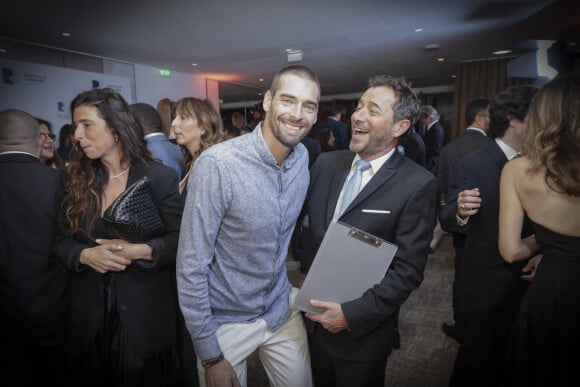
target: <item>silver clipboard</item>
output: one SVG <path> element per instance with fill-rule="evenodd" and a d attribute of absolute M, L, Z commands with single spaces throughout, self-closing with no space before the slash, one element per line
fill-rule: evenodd
<path fill-rule="evenodd" d="M 361 230 L 340 222 L 332 221 L 326 233 L 295 301 L 294 307 L 299 310 L 318 314 L 324 310 L 310 306 L 310 300 L 330 301 L 340 303 L 361 297 L 365 291 L 381 281 L 387 271 L 398 248 L 397 246 Z"/>

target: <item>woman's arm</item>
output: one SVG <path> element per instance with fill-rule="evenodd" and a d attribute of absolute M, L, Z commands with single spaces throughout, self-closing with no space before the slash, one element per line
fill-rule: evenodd
<path fill-rule="evenodd" d="M 524 217 L 524 209 L 521 204 L 516 185 L 517 177 L 521 167 L 516 163 L 512 162 L 506 164 L 502 171 L 500 183 L 500 200 L 499 223 L 499 249 L 502 256 L 506 262 L 520 261 L 528 258 L 534 254 L 539 248 L 534 236 L 521 239 L 522 228 Z"/>

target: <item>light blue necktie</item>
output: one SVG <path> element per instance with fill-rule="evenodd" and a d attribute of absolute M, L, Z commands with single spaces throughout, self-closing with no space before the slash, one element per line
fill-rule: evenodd
<path fill-rule="evenodd" d="M 352 201 L 359 193 L 362 179 L 363 172 L 371 167 L 371 165 L 368 161 L 362 160 L 358 160 L 356 163 L 356 170 L 349 180 L 346 185 L 344 194 L 341 206 L 340 215 L 346 210 Z"/>

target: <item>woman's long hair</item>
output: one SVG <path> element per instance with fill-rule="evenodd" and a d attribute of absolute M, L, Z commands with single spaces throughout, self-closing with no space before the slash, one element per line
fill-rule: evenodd
<path fill-rule="evenodd" d="M 108 170 L 100 159 L 90 159 L 80 150 L 72 152 L 71 161 L 68 168 L 69 180 L 67 187 L 68 194 L 65 200 L 66 210 L 66 215 L 73 233 L 79 230 L 83 218 L 86 224 L 86 232 L 89 237 L 95 221 L 99 216 L 102 210 L 102 197 L 105 187 L 109 180 Z M 99 115 L 121 144 L 122 152 L 121 164 L 131 164 L 137 161 L 145 162 L 153 160 L 146 146 L 141 125 L 131 112 L 129 106 L 120 94 L 111 89 L 105 88 L 103 89 L 94 89 L 79 94 L 71 103 L 71 117 L 75 109 L 81 106 L 87 106 L 96 108 Z"/>
<path fill-rule="evenodd" d="M 185 117 L 195 117 L 198 123 L 206 132 L 201 135 L 199 148 L 193 155 L 183 146 L 181 146 L 185 161 L 185 171 L 188 172 L 199 155 L 211 146 L 221 141 L 223 137 L 223 124 L 222 119 L 209 100 L 203 100 L 192 97 L 187 97 L 179 100 L 176 104 L 175 110 L 180 112 Z"/>
<path fill-rule="evenodd" d="M 532 171 L 540 171 L 545 168 L 545 182 L 554 191 L 574 196 L 580 196 L 580 76 L 576 74 L 556 78 L 545 85 L 534 97 L 526 120 L 527 128 L 524 136 L 522 148 L 524 153 L 530 158 Z"/>

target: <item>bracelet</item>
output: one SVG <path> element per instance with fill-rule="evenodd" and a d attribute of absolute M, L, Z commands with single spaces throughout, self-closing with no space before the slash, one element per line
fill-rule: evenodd
<path fill-rule="evenodd" d="M 202 367 L 204 368 L 208 368 L 215 365 L 225 359 L 223 353 L 221 353 L 216 357 L 204 360 L 201 361 Z"/>

